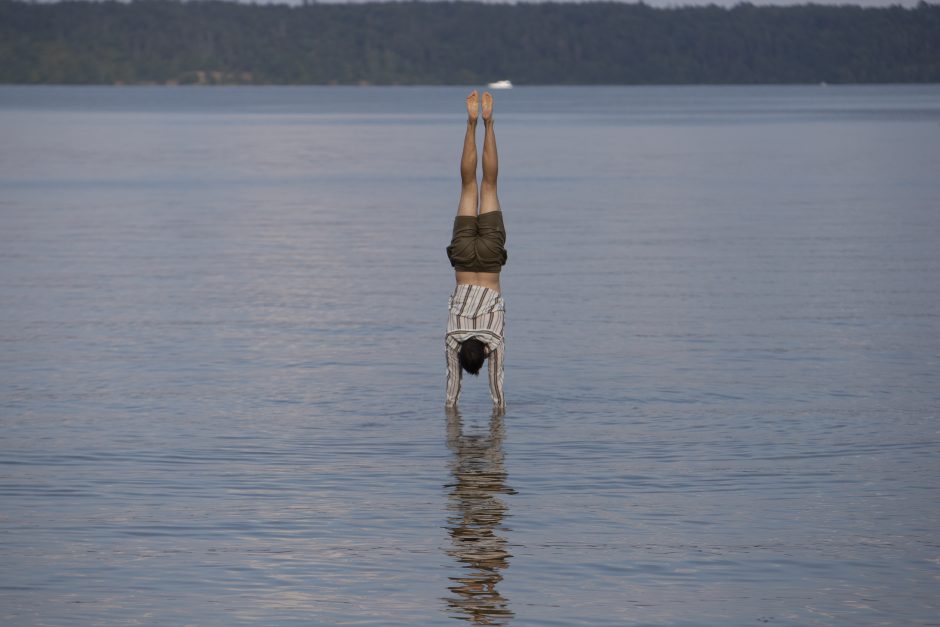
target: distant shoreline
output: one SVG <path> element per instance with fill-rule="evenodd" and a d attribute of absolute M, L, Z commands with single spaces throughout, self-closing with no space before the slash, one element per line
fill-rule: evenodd
<path fill-rule="evenodd" d="M 0 84 L 157 85 L 478 85 L 508 78 L 515 85 L 661 85 L 902 84 L 940 82 L 940 5 L 921 3 L 913 8 L 812 5 L 654 8 L 643 4 L 599 3 L 492 4 L 465 2 L 398 2 L 353 4 L 255 5 L 232 2 L 76 2 L 43 4 L 0 0 Z"/>

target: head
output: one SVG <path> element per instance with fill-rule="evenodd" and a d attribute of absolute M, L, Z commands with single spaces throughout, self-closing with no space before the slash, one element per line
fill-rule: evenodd
<path fill-rule="evenodd" d="M 486 356 L 485 351 L 486 347 L 484 343 L 479 340 L 474 338 L 470 338 L 461 343 L 460 349 L 458 355 L 460 364 L 463 369 L 470 374 L 477 376 L 485 360 Z"/>

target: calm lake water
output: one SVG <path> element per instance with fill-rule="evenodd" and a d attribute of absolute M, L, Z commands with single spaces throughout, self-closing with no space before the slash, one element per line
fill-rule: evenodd
<path fill-rule="evenodd" d="M 507 308 L 507 413 L 492 417 L 485 379 L 466 381 L 460 414 L 445 414 L 443 335 L 453 276 L 444 252 L 458 198 L 457 159 L 464 130 L 463 88 L 0 88 L 0 623 L 7 625 L 716 625 L 939 625 L 940 607 L 940 86 L 806 87 L 519 88 L 494 94 L 510 260 L 502 276 Z"/>

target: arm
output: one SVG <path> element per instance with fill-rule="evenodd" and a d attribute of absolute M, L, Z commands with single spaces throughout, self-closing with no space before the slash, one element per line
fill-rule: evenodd
<path fill-rule="evenodd" d="M 488 373 L 491 397 L 495 408 L 505 408 L 505 399 L 503 390 L 504 380 L 504 358 L 505 344 L 503 343 L 488 356 Z"/>
<path fill-rule="evenodd" d="M 445 344 L 445 354 L 447 367 L 446 382 L 446 396 L 445 407 L 455 407 L 459 397 L 461 389 L 461 382 L 462 372 L 459 364 L 458 353 Z"/>

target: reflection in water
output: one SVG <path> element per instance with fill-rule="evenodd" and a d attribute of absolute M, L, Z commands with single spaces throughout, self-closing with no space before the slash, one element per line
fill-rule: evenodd
<path fill-rule="evenodd" d="M 461 575 L 450 578 L 453 583 L 449 588 L 453 594 L 447 601 L 453 616 L 480 625 L 507 625 L 513 616 L 506 599 L 495 588 L 502 578 L 500 571 L 508 567 L 507 539 L 497 534 L 509 508 L 496 495 L 515 493 L 504 484 L 507 476 L 501 447 L 504 429 L 501 411 L 495 409 L 490 422 L 489 433 L 485 435 L 463 435 L 461 417 L 457 409 L 447 409 L 447 443 L 454 455 L 450 465 L 455 482 L 444 486 L 450 489 L 448 528 L 452 541 L 448 554 L 455 558 L 462 567 Z"/>

